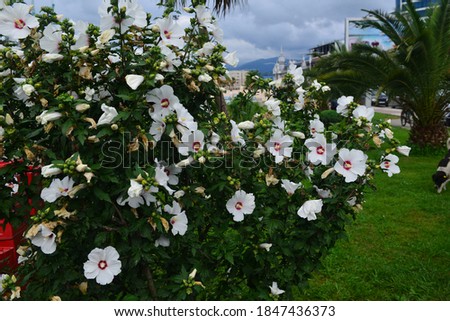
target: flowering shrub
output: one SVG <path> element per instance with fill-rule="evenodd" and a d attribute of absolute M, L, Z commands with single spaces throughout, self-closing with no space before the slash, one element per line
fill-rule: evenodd
<path fill-rule="evenodd" d="M 22 298 L 44 300 L 58 297 L 64 300 L 175 299 L 217 300 L 242 299 L 292 299 L 320 263 L 320 259 L 344 233 L 345 224 L 354 217 L 364 200 L 363 191 L 377 170 L 391 175 L 399 172 L 398 159 L 393 153 L 398 147 L 387 122 L 372 123 L 373 109 L 356 104 L 351 97 L 341 97 L 337 111 L 342 115 L 341 122 L 325 127 L 317 115 L 323 95 L 329 88 L 315 81 L 309 86 L 305 85 L 301 68 L 291 67 L 283 80 L 272 82 L 255 77 L 246 95 L 250 98 L 259 88 L 268 96 L 260 112 L 239 123 L 230 119 L 220 104 L 221 85 L 226 75 L 224 64 L 236 64 L 236 57 L 221 45 L 222 32 L 203 1 L 194 1 L 183 16 L 175 15 L 169 7 L 162 17 L 153 18 L 134 0 L 112 0 L 103 3 L 99 10 L 101 21 L 100 26 L 62 19 L 48 7 L 35 17 L 29 14 L 30 7 L 20 3 L 4 7 L 0 13 L 1 31 L 6 38 L 0 52 L 1 156 L 12 163 L 1 170 L 3 185 L 19 184 L 17 190 L 2 188 L 1 216 L 13 222 L 31 221 L 24 244 L 18 249 L 20 265 L 16 283 L 27 286 L 21 293 Z M 29 185 L 24 184 L 23 172 L 35 170 L 41 175 Z M 39 209 L 35 215 L 27 218 L 32 207 Z"/>

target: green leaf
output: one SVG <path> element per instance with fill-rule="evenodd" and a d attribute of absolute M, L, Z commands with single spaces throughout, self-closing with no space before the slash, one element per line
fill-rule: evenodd
<path fill-rule="evenodd" d="M 107 202 L 112 203 L 110 196 L 110 195 L 99 188 L 95 186 L 93 191 L 96 197 L 100 200 L 106 201 Z"/>
<path fill-rule="evenodd" d="M 33 131 L 26 135 L 25 139 L 27 139 L 27 140 L 35 137 L 39 135 L 43 130 L 43 128 L 41 127 Z"/>

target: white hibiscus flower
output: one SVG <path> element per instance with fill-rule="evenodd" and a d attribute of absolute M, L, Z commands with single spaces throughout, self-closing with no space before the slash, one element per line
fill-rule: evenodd
<path fill-rule="evenodd" d="M 96 248 L 91 251 L 88 255 L 88 261 L 85 262 L 83 266 L 84 270 L 84 276 L 88 279 L 95 279 L 98 284 L 103 285 L 109 284 L 113 281 L 114 277 L 120 273 L 122 265 L 119 259 L 120 255 L 114 247 L 109 246 L 104 249 Z"/>
<path fill-rule="evenodd" d="M 317 115 L 315 119 L 310 121 L 309 129 L 312 137 L 314 137 L 319 133 L 323 133 L 325 129 L 325 127 L 322 121 L 321 122 Z"/>
<path fill-rule="evenodd" d="M 175 21 L 170 17 L 162 18 L 157 20 L 155 24 L 159 29 L 161 40 L 164 45 L 172 45 L 179 48 L 183 48 L 185 44 L 183 39 L 184 33 L 184 29 Z"/>
<path fill-rule="evenodd" d="M 239 61 L 239 60 L 236 56 L 236 51 L 234 51 L 232 52 L 227 54 L 224 58 L 224 62 L 229 65 L 233 67 L 236 67 L 238 65 Z"/>
<path fill-rule="evenodd" d="M 337 101 L 338 107 L 337 105 L 336 111 L 340 114 L 344 116 L 347 116 L 348 114 L 348 105 L 352 102 L 353 102 L 354 97 L 352 96 L 341 96 Z"/>
<path fill-rule="evenodd" d="M 64 196 L 68 196 L 74 185 L 74 180 L 68 176 L 67 176 L 62 179 L 53 179 L 49 187 L 43 188 L 41 192 L 40 196 L 44 201 L 52 203 L 56 201 L 59 197 Z"/>
<path fill-rule="evenodd" d="M 104 112 L 100 117 L 97 123 L 97 127 L 98 126 L 106 124 L 111 124 L 111 123 L 113 120 L 118 114 L 117 110 L 113 107 L 107 106 L 107 105 L 103 103 L 101 107 L 101 110 Z"/>
<path fill-rule="evenodd" d="M 319 165 L 320 164 L 324 165 L 328 165 L 336 153 L 336 146 L 334 143 L 330 144 L 327 144 L 325 136 L 322 134 L 316 134 L 314 138 L 307 139 L 305 142 L 305 146 L 309 149 L 307 156 L 308 160 L 315 165 Z"/>
<path fill-rule="evenodd" d="M 264 103 L 264 104 L 267 108 L 269 112 L 270 112 L 275 116 L 280 116 L 281 114 L 280 104 L 281 102 L 280 100 L 273 98 L 271 98 Z"/>
<path fill-rule="evenodd" d="M 353 112 L 353 117 L 357 119 L 365 119 L 370 122 L 371 122 L 375 112 L 373 107 L 367 107 L 363 105 L 359 105 Z"/>
<path fill-rule="evenodd" d="M 357 178 L 364 175 L 366 168 L 366 162 L 368 158 L 362 151 L 353 149 L 351 150 L 344 148 L 339 151 L 339 160 L 335 163 L 334 169 L 339 173 L 344 176 L 347 183 L 356 181 Z"/>
<path fill-rule="evenodd" d="M 288 194 L 289 195 L 293 195 L 297 189 L 298 188 L 302 186 L 302 184 L 300 183 L 295 183 L 290 181 L 286 179 L 281 179 L 282 184 L 281 185 L 286 191 Z"/>
<path fill-rule="evenodd" d="M 179 145 L 178 150 L 181 155 L 188 156 L 190 151 L 196 153 L 202 150 L 203 150 L 204 144 L 204 133 L 198 130 L 196 130 L 192 132 L 186 132 L 182 134 L 181 141 L 182 143 Z"/>
<path fill-rule="evenodd" d="M 243 146 L 245 146 L 246 142 L 245 141 L 242 137 L 242 132 L 234 120 L 230 120 L 231 126 L 232 124 L 231 134 L 231 138 L 234 143 L 238 143 Z"/>
<path fill-rule="evenodd" d="M 39 224 L 39 229 L 36 235 L 31 238 L 31 243 L 36 246 L 40 247 L 43 253 L 47 254 L 51 254 L 55 252 L 56 248 L 56 235 L 50 229 L 45 226 L 41 224 L 40 226 Z"/>
<path fill-rule="evenodd" d="M 5 6 L 3 10 L 0 11 L 0 34 L 10 38 L 12 40 L 17 40 L 27 38 L 31 32 L 31 29 L 39 27 L 39 23 L 37 18 L 29 14 L 32 7 L 28 5 L 21 3 L 15 3 L 11 6 Z"/>
<path fill-rule="evenodd" d="M 239 222 L 243 220 L 245 215 L 252 214 L 256 206 L 255 201 L 255 196 L 251 193 L 247 193 L 242 190 L 238 190 L 240 191 L 236 191 L 232 198 L 227 201 L 226 206 L 228 212 L 232 214 L 234 221 Z"/>
<path fill-rule="evenodd" d="M 155 241 L 155 247 L 160 247 L 158 246 L 165 247 L 169 247 L 170 245 L 170 239 L 163 235 L 162 235 L 156 240 Z"/>
<path fill-rule="evenodd" d="M 145 204 L 149 207 L 150 203 L 156 202 L 156 198 L 153 194 L 159 191 L 158 187 L 154 186 L 150 186 L 149 190 L 145 190 L 141 184 L 132 178 L 130 181 L 130 186 L 128 190 L 128 197 L 124 200 L 122 196 L 118 197 L 117 202 L 121 207 L 128 203 L 131 208 L 137 208 Z"/>
<path fill-rule="evenodd" d="M 287 135 L 283 135 L 282 130 L 276 129 L 274 133 L 270 139 L 266 144 L 266 146 L 269 151 L 275 158 L 275 162 L 278 164 L 282 162 L 285 157 L 291 157 L 292 153 L 292 147 L 290 147 L 293 142 L 293 138 Z"/>
<path fill-rule="evenodd" d="M 108 9 L 111 5 L 109 0 L 104 0 L 100 6 L 98 12 L 100 16 L 100 27 L 102 31 L 119 27 L 123 34 L 132 24 L 138 27 L 147 27 L 147 16 L 145 11 L 141 5 L 135 0 L 118 0 L 118 8 L 125 8 L 126 18 L 119 20 L 112 15 L 112 11 L 108 11 Z"/>
<path fill-rule="evenodd" d="M 380 166 L 383 171 L 387 173 L 390 178 L 393 174 L 397 174 L 400 173 L 400 168 L 397 164 L 399 160 L 398 156 L 397 156 L 393 154 L 389 154 L 382 159 Z"/>
<path fill-rule="evenodd" d="M 320 213 L 322 209 L 323 204 L 322 200 L 308 200 L 300 207 L 297 213 L 301 218 L 305 218 L 309 221 L 314 220 L 318 219 L 317 218 L 316 214 Z"/>
<path fill-rule="evenodd" d="M 170 220 L 170 222 L 172 226 L 172 231 L 173 235 L 177 235 L 178 234 L 183 235 L 186 233 L 188 226 L 187 227 L 188 221 L 187 217 L 184 210 L 183 212 L 179 203 L 175 201 L 173 201 L 172 206 L 166 205 L 164 207 L 164 211 L 168 213 L 173 215 Z"/>
<path fill-rule="evenodd" d="M 163 85 L 162 87 L 153 89 L 148 93 L 146 97 L 147 101 L 153 103 L 153 110 L 150 114 L 153 118 L 155 114 L 165 117 L 173 113 L 176 105 L 179 104 L 179 100 L 177 96 L 174 95 L 174 91 L 172 87 L 168 85 Z"/>
<path fill-rule="evenodd" d="M 269 287 L 271 291 L 271 294 L 277 296 L 284 293 L 285 291 L 281 289 L 279 289 L 277 282 L 273 282 L 271 287 L 270 285 Z"/>

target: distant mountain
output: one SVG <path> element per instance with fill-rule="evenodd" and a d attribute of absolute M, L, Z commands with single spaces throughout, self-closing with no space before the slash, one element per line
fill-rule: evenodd
<path fill-rule="evenodd" d="M 262 76 L 272 76 L 273 67 L 277 61 L 278 57 L 274 57 L 272 58 L 260 59 L 253 61 L 240 65 L 234 68 L 229 68 L 229 70 L 255 70 L 259 71 Z"/>

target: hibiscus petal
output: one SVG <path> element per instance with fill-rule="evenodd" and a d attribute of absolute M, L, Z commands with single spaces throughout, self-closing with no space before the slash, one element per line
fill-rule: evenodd
<path fill-rule="evenodd" d="M 54 237 L 50 238 L 46 238 L 43 243 L 41 247 L 42 252 L 46 254 L 51 254 L 55 252 L 56 250 L 56 243 Z"/>
<path fill-rule="evenodd" d="M 110 261 L 118 260 L 120 256 L 116 249 L 114 247 L 110 246 L 109 246 L 104 249 L 105 257 L 109 264 Z"/>
<path fill-rule="evenodd" d="M 114 278 L 114 276 L 111 272 L 110 269 L 107 269 L 103 270 L 99 270 L 99 272 L 96 278 L 96 282 L 100 284 L 100 285 L 104 285 L 108 284 L 112 282 Z"/>
<path fill-rule="evenodd" d="M 98 248 L 93 249 L 88 255 L 89 262 L 90 261 L 97 263 L 100 261 L 105 259 L 104 251 Z"/>

